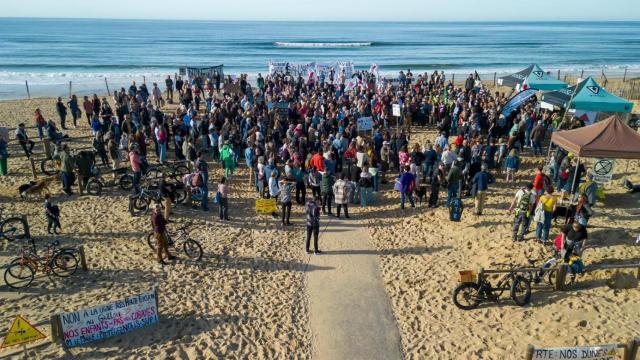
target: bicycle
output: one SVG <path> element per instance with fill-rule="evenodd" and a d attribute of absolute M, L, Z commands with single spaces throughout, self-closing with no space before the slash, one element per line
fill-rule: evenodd
<path fill-rule="evenodd" d="M 169 177 L 178 182 L 182 182 L 182 177 L 190 172 L 188 167 L 182 163 L 178 163 L 173 165 L 168 164 L 146 165 L 141 178 L 141 182 L 151 185 L 157 185 L 163 177 Z M 127 182 L 133 183 L 133 174 L 126 174 Z"/>
<path fill-rule="evenodd" d="M 126 191 L 130 191 L 133 187 L 133 178 L 127 175 L 127 168 L 119 168 L 115 170 L 111 170 L 111 173 L 117 176 L 117 178 L 109 180 L 103 178 L 100 172 L 96 172 L 96 174 L 88 180 L 86 186 L 86 190 L 90 195 L 99 196 L 102 192 L 103 187 L 115 187 L 117 186 Z"/>
<path fill-rule="evenodd" d="M 150 207 L 152 200 L 155 204 L 159 204 L 164 208 L 163 200 L 157 187 L 152 185 L 150 186 L 141 187 L 139 194 L 129 196 L 129 210 L 132 216 L 137 216 L 147 214 L 151 206 Z M 167 186 L 172 187 L 172 191 L 174 195 L 172 202 L 174 206 L 184 202 L 188 196 L 183 184 L 177 183 L 179 184 L 171 184 Z"/>
<path fill-rule="evenodd" d="M 0 237 L 9 241 L 13 241 L 19 239 L 28 238 L 29 236 L 27 230 L 28 226 L 25 220 L 21 217 L 10 217 L 3 220 L 3 215 L 4 209 L 0 209 Z"/>
<path fill-rule="evenodd" d="M 530 280 L 526 277 L 517 273 L 513 264 L 498 264 L 509 268 L 509 272 L 502 277 L 494 287 L 487 278 L 487 274 L 483 273 L 482 271 L 478 274 L 472 271 L 460 271 L 460 284 L 454 289 L 453 296 L 453 301 L 456 307 L 465 310 L 470 310 L 478 307 L 481 302 L 486 301 L 498 302 L 500 297 L 505 290 L 509 290 L 511 299 L 519 306 L 525 306 L 530 302 L 531 294 L 531 289 Z"/>
<path fill-rule="evenodd" d="M 188 224 L 171 232 L 167 230 L 166 234 L 168 246 L 172 248 L 177 252 L 179 247 L 181 246 L 187 257 L 194 261 L 198 261 L 202 258 L 203 252 L 200 243 L 189 237 L 186 228 L 190 225 Z M 156 242 L 154 232 L 147 233 L 146 239 L 148 246 L 155 251 L 157 250 Z"/>
<path fill-rule="evenodd" d="M 76 257 L 73 253 L 74 250 L 65 248 L 57 249 L 60 243 L 56 240 L 46 246 L 44 255 L 40 256 L 35 248 L 35 244 L 23 247 L 20 256 L 11 261 L 5 271 L 4 276 L 5 283 L 10 287 L 16 289 L 24 288 L 30 285 L 33 281 L 37 272 L 41 267 L 47 276 L 52 279 L 52 274 L 62 278 L 70 276 L 76 272 L 78 265 L 78 261 Z"/>

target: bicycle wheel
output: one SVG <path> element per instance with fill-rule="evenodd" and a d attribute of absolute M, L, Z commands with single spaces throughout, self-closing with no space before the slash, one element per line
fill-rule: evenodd
<path fill-rule="evenodd" d="M 59 277 L 67 277 L 74 274 L 78 267 L 78 260 L 71 252 L 65 251 L 56 254 L 51 261 L 50 265 L 54 274 Z"/>
<path fill-rule="evenodd" d="M 190 238 L 186 240 L 187 241 L 183 244 L 183 248 L 186 255 L 191 259 L 195 261 L 199 261 L 202 257 L 203 253 L 201 245 L 196 241 Z"/>
<path fill-rule="evenodd" d="M 45 159 L 41 161 L 40 166 L 42 173 L 49 176 L 57 174 L 59 171 L 54 160 L 50 158 L 49 159 Z"/>
<path fill-rule="evenodd" d="M 531 296 L 531 286 L 529 281 L 525 278 L 521 276 L 517 276 L 514 280 L 511 286 L 511 297 L 516 304 L 520 306 L 525 306 L 530 302 Z"/>
<path fill-rule="evenodd" d="M 25 288 L 31 284 L 35 277 L 35 272 L 33 268 L 26 263 L 21 262 L 12 262 L 6 269 L 4 275 L 4 279 L 6 284 L 10 287 L 16 289 Z"/>
<path fill-rule="evenodd" d="M 186 189 L 182 188 L 184 189 L 179 189 L 175 190 L 174 195 L 174 204 L 180 204 L 184 202 L 187 198 L 187 193 Z"/>
<path fill-rule="evenodd" d="M 153 185 L 157 185 L 163 177 L 163 173 L 157 168 L 149 168 L 147 172 L 145 174 L 144 178 L 147 183 Z"/>
<path fill-rule="evenodd" d="M 134 209 L 140 211 L 145 212 L 148 210 L 150 202 L 148 198 L 138 196 L 133 199 L 132 200 L 133 204 L 132 205 Z"/>
<path fill-rule="evenodd" d="M 25 238 L 27 237 L 27 226 L 26 222 L 23 218 L 17 217 L 11 217 L 2 222 L 0 226 L 0 236 L 10 241 Z"/>
<path fill-rule="evenodd" d="M 121 189 L 126 191 L 130 191 L 133 187 L 133 176 L 127 174 L 125 175 L 124 175 L 119 179 L 118 184 Z"/>
<path fill-rule="evenodd" d="M 462 283 L 455 288 L 453 294 L 453 301 L 456 306 L 460 309 L 465 310 L 470 310 L 476 308 L 479 304 L 481 300 L 479 289 L 479 285 L 475 283 Z"/>
<path fill-rule="evenodd" d="M 102 184 L 97 178 L 92 178 L 90 179 L 89 179 L 86 186 L 86 190 L 88 194 L 96 196 L 99 196 L 101 193 L 103 185 Z"/>
<path fill-rule="evenodd" d="M 178 182 L 182 182 L 182 178 L 187 174 L 190 173 L 189 169 L 186 165 L 180 164 L 175 166 L 172 174 L 172 178 L 176 181 Z"/>
<path fill-rule="evenodd" d="M 146 239 L 148 246 L 155 251 L 156 249 L 156 240 L 153 232 L 151 232 L 147 235 Z"/>

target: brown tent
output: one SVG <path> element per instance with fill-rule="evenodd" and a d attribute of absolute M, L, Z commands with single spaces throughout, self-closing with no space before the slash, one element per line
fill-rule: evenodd
<path fill-rule="evenodd" d="M 640 134 L 628 126 L 619 118 L 614 115 L 604 120 L 585 127 L 573 130 L 554 132 L 552 136 L 551 141 L 566 150 L 572 152 L 579 157 L 597 158 L 630 159 L 640 159 Z"/>

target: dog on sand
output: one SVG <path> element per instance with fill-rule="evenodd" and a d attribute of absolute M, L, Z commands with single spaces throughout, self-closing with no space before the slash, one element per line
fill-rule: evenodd
<path fill-rule="evenodd" d="M 18 191 L 21 198 L 25 200 L 31 195 L 38 195 L 43 196 L 44 193 L 50 194 L 49 186 L 52 182 L 56 180 L 56 176 L 45 177 L 45 178 L 33 181 L 19 186 Z"/>

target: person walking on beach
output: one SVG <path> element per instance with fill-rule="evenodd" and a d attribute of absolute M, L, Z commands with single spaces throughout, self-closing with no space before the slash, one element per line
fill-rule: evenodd
<path fill-rule="evenodd" d="M 132 178 L 133 186 L 133 190 L 134 194 L 140 194 L 140 183 L 142 175 L 143 158 L 140 154 L 137 146 L 132 143 L 131 149 L 128 155 L 132 172 L 133 172 L 133 180 Z"/>
<path fill-rule="evenodd" d="M 533 183 L 529 183 L 517 191 L 511 204 L 508 211 L 510 214 L 514 213 L 512 241 L 524 241 L 524 237 L 529 227 L 529 223 L 531 219 L 531 213 L 536 200 L 536 194 L 533 188 Z"/>
<path fill-rule="evenodd" d="M 201 206 L 203 211 L 209 211 L 208 206 L 208 165 L 205 159 L 205 152 L 201 151 L 197 153 L 197 159 L 194 164 L 194 168 L 199 172 L 202 178 L 202 183 L 200 188 L 202 195 L 201 202 Z"/>
<path fill-rule="evenodd" d="M 280 191 L 280 195 L 279 200 L 281 205 L 282 213 L 282 226 L 288 226 L 292 225 L 290 221 L 291 210 L 292 206 L 292 193 L 295 188 L 295 181 L 292 175 L 288 175 L 281 180 L 279 185 Z"/>
<path fill-rule="evenodd" d="M 225 140 L 224 144 L 220 153 L 220 159 L 224 167 L 225 177 L 229 178 L 233 176 L 235 168 L 235 162 L 234 158 L 235 154 L 230 145 L 229 140 Z"/>
<path fill-rule="evenodd" d="M 321 200 L 321 185 L 322 177 L 321 173 L 317 171 L 315 167 L 311 166 L 307 179 L 307 183 L 310 188 L 312 192 L 312 196 L 314 200 Z"/>
<path fill-rule="evenodd" d="M 310 248 L 310 243 L 311 237 L 313 234 L 314 242 L 314 254 L 318 255 L 322 253 L 319 249 L 318 244 L 319 233 L 320 223 L 320 201 L 316 199 L 309 199 L 305 205 L 306 223 L 306 253 L 309 254 L 311 253 Z"/>
<path fill-rule="evenodd" d="M 553 195 L 554 189 L 550 187 L 547 194 L 540 196 L 539 199 L 538 204 L 535 211 L 534 218 L 537 224 L 536 229 L 536 240 L 540 242 L 546 243 L 549 237 L 549 233 L 551 226 L 552 215 L 556 209 L 557 203 L 557 197 Z"/>
<path fill-rule="evenodd" d="M 75 178 L 73 173 L 75 165 L 75 161 L 73 157 L 69 154 L 69 148 L 65 143 L 60 151 L 56 150 L 53 157 L 54 160 L 60 161 L 61 164 L 60 173 L 61 182 L 63 187 L 63 191 L 68 195 L 72 195 L 71 187 Z"/>
<path fill-rule="evenodd" d="M 171 104 L 173 103 L 173 94 L 174 82 L 169 74 L 167 77 L 165 81 L 167 101 Z"/>
<path fill-rule="evenodd" d="M 83 101 L 83 106 L 85 113 L 86 118 L 89 126 L 91 126 L 91 119 L 93 115 L 93 103 L 89 98 L 88 96 L 84 96 Z"/>
<path fill-rule="evenodd" d="M 337 179 L 333 185 L 332 188 L 334 200 L 337 208 L 336 217 L 340 218 L 341 209 L 344 209 L 345 218 L 349 218 L 348 210 L 348 206 L 350 191 L 350 186 L 348 182 L 343 179 L 344 177 L 343 173 L 337 173 Z M 329 207 L 330 210 L 330 204 Z"/>
<path fill-rule="evenodd" d="M 47 229 L 48 234 L 52 235 L 52 227 L 53 229 L 53 233 L 58 234 L 61 229 L 61 226 L 59 218 L 60 214 L 60 210 L 58 206 L 53 204 L 50 194 L 45 194 L 44 198 L 45 200 L 44 205 L 45 211 L 45 215 L 47 219 L 48 224 Z"/>
<path fill-rule="evenodd" d="M 415 205 L 413 197 L 413 191 L 415 187 L 415 183 L 416 179 L 414 174 L 410 171 L 411 169 L 409 165 L 404 165 L 404 172 L 400 176 L 399 183 L 400 181 L 401 203 L 400 209 L 404 210 L 405 206 L 405 202 L 408 197 L 408 199 L 412 208 L 415 208 Z"/>
<path fill-rule="evenodd" d="M 222 176 L 218 184 L 217 191 L 220 195 L 218 200 L 219 212 L 219 216 L 220 220 L 229 221 L 228 210 L 228 198 L 230 191 L 229 186 L 226 182 L 226 177 Z"/>
<path fill-rule="evenodd" d="M 38 136 L 40 140 L 42 140 L 44 136 L 44 131 L 47 125 L 47 123 L 40 109 L 36 107 L 35 111 L 34 116 L 35 127 L 36 126 L 38 132 Z"/>
<path fill-rule="evenodd" d="M 35 142 L 31 141 L 26 133 L 25 124 L 21 122 L 15 132 L 15 135 L 27 158 L 31 158 L 33 147 L 35 146 Z"/>
<path fill-rule="evenodd" d="M 56 107 L 58 114 L 60 118 L 60 123 L 62 130 L 66 129 L 66 124 L 67 108 L 63 102 L 61 97 L 58 97 L 57 100 Z"/>
<path fill-rule="evenodd" d="M 489 185 L 495 182 L 495 178 L 488 171 L 486 163 L 481 164 L 481 171 L 475 174 L 472 180 L 475 188 L 475 211 L 476 215 L 482 215 L 486 197 L 486 193 Z"/>
<path fill-rule="evenodd" d="M 463 178 L 462 170 L 460 168 L 459 163 L 459 159 L 453 162 L 446 179 L 447 183 L 447 192 L 446 207 L 448 208 L 453 200 L 458 196 L 461 186 Z"/>
<path fill-rule="evenodd" d="M 322 211 L 323 215 L 333 216 L 331 209 L 331 205 L 333 196 L 333 190 L 332 190 L 334 182 L 334 177 L 328 172 L 321 172 L 321 187 L 322 207 Z"/>
<path fill-rule="evenodd" d="M 158 86 L 157 83 L 154 82 L 152 86 L 152 92 L 153 102 L 156 108 L 160 108 L 162 104 L 162 92 Z"/>
<path fill-rule="evenodd" d="M 81 112 L 79 106 L 78 100 L 76 95 L 74 94 L 73 94 L 67 104 L 71 112 L 73 123 L 74 128 L 78 127 L 77 126 L 77 119 L 81 116 Z"/>
<path fill-rule="evenodd" d="M 520 164 L 520 159 L 515 149 L 512 149 L 509 154 L 506 158 L 504 162 L 506 171 L 506 175 L 505 182 L 515 182 L 515 176 L 519 168 Z"/>
<path fill-rule="evenodd" d="M 168 248 L 168 243 L 166 235 L 166 229 L 167 221 L 163 215 L 162 211 L 162 207 L 160 204 L 156 204 L 153 212 L 151 216 L 151 222 L 154 234 L 157 244 L 156 243 L 157 253 L 157 259 L 158 263 L 162 265 L 167 265 L 163 260 L 163 253 L 166 254 L 167 259 L 172 260 L 176 258 L 170 254 Z"/>

